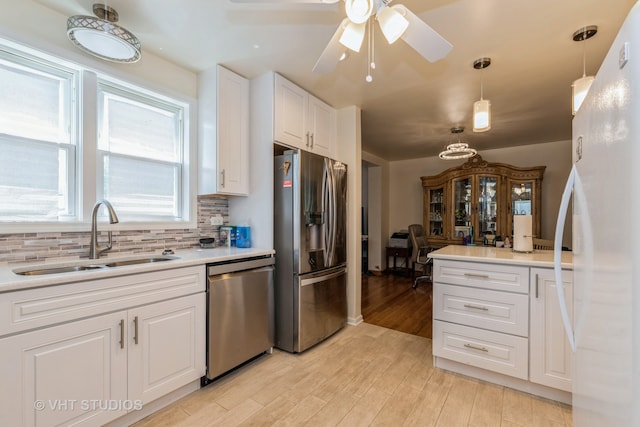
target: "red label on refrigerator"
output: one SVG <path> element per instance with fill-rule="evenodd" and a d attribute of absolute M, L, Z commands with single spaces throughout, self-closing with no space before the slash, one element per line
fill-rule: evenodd
<path fill-rule="evenodd" d="M 284 180 L 283 183 L 283 188 L 290 187 L 292 187 L 292 180 Z"/>

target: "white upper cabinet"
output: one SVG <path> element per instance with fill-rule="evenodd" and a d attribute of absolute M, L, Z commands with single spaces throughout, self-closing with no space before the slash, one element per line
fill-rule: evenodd
<path fill-rule="evenodd" d="M 329 157 L 335 157 L 336 123 L 336 114 L 335 109 L 298 86 L 279 75 L 275 73 L 275 90 L 274 139 L 288 145 Z"/>
<path fill-rule="evenodd" d="M 199 109 L 199 153 L 198 194 L 249 195 L 249 162 L 248 158 L 249 142 L 249 80 L 219 65 L 215 69 L 205 70 L 198 75 Z"/>

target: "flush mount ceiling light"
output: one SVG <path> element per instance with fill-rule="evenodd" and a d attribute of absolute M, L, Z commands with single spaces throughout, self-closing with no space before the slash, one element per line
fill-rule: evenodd
<path fill-rule="evenodd" d="M 67 20 L 67 34 L 70 40 L 79 48 L 85 52 L 103 59 L 115 62 L 128 63 L 137 62 L 141 57 L 141 45 L 137 37 L 127 30 L 115 24 L 119 18 L 118 13 L 112 8 L 104 4 L 93 4 L 93 11 L 96 16 L 74 15 Z"/>
<path fill-rule="evenodd" d="M 473 62 L 473 68 L 481 70 L 480 99 L 474 103 L 473 120 L 473 132 L 484 132 L 491 129 L 491 118 L 490 101 L 483 99 L 483 89 L 482 70 L 488 67 L 491 63 L 491 58 L 480 58 Z"/>
<path fill-rule="evenodd" d="M 464 127 L 452 127 L 451 130 L 452 135 L 458 135 L 458 140 L 456 143 L 448 144 L 446 150 L 439 153 L 439 159 L 450 160 L 462 159 L 472 157 L 477 154 L 476 150 L 469 147 L 467 143 L 460 142 L 460 134 L 464 131 Z"/>
<path fill-rule="evenodd" d="M 594 79 L 594 76 L 586 76 L 586 40 L 594 36 L 597 32 L 597 26 L 594 25 L 581 28 L 574 32 L 572 37 L 574 41 L 583 42 L 583 76 L 572 83 L 572 114 L 575 115 L 587 94 L 590 87 Z"/>

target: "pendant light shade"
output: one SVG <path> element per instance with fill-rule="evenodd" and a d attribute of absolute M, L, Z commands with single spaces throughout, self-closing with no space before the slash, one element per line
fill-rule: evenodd
<path fill-rule="evenodd" d="M 586 40 L 594 36 L 597 32 L 597 26 L 587 26 L 575 31 L 572 37 L 574 41 L 581 41 L 585 43 L 583 46 L 583 76 L 572 83 L 572 114 L 575 115 L 585 98 L 594 79 L 594 76 L 586 76 Z"/>
<path fill-rule="evenodd" d="M 402 14 L 392 7 L 385 7 L 378 12 L 376 16 L 383 34 L 389 43 L 391 44 L 398 40 L 402 36 L 409 26 L 409 22 Z"/>
<path fill-rule="evenodd" d="M 352 22 L 356 24 L 361 24 L 366 22 L 369 18 L 373 12 L 374 2 L 373 0 L 345 0 L 345 8 L 347 16 L 350 20 Z"/>
<path fill-rule="evenodd" d="M 474 103 L 473 116 L 473 132 L 484 132 L 491 129 L 491 108 L 490 101 L 483 99 L 483 82 L 481 76 L 480 96 L 480 100 Z M 473 66 L 476 69 L 482 70 L 491 64 L 491 58 L 481 58 L 474 61 Z"/>
<path fill-rule="evenodd" d="M 115 24 L 118 20 L 118 13 L 112 8 L 103 4 L 93 4 L 93 11 L 97 16 L 74 15 L 67 20 L 67 36 L 76 46 L 85 52 L 103 59 L 114 62 L 129 63 L 137 62 L 141 57 L 141 45 L 137 37 L 127 30 Z"/>

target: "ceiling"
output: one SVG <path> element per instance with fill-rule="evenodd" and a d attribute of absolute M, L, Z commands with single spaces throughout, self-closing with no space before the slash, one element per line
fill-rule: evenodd
<path fill-rule="evenodd" d="M 312 74 L 314 64 L 345 15 L 343 1 L 333 5 L 304 4 L 232 3 L 228 0 L 108 0 L 107 4 L 118 11 L 121 25 L 139 37 L 144 52 L 150 52 L 196 72 L 220 64 L 250 79 L 270 70 L 277 71 L 335 107 L 358 105 L 362 111 L 362 150 L 390 161 L 437 155 L 447 143 L 453 142 L 449 129 L 454 126 L 466 127 L 461 139 L 480 151 L 490 149 L 571 139 L 571 82 L 582 76 L 582 56 L 585 49 L 587 74 L 595 74 L 634 0 L 393 0 L 411 10 L 453 45 L 453 50 L 442 60 L 431 64 L 401 40 L 389 46 L 377 26 L 374 35 L 376 67 L 371 84 L 364 81 L 367 71 L 366 46 L 339 64 L 331 74 Z M 473 134 L 471 118 L 473 102 L 479 99 L 481 74 L 485 96 L 492 104 L 492 128 L 489 132 Z M 34 0 L 64 15 L 91 14 L 93 0 Z M 587 25 L 598 25 L 598 34 L 586 42 L 574 42 L 571 37 L 574 31 Z M 481 72 L 473 68 L 473 61 L 481 57 L 491 57 L 492 65 Z"/>

